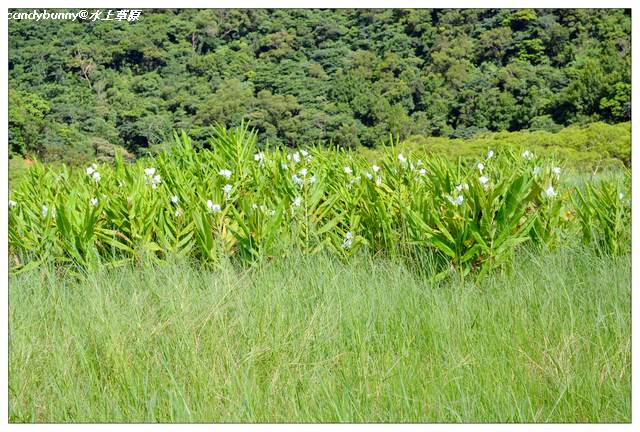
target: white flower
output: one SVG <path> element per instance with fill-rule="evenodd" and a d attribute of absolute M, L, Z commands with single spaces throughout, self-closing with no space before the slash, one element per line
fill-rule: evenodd
<path fill-rule="evenodd" d="M 281 163 L 281 167 L 284 171 L 285 170 L 289 167 L 288 166 L 286 163 L 282 162 Z"/>
<path fill-rule="evenodd" d="M 623 200 L 624 198 L 624 193 L 619 193 L 618 197 L 619 197 L 620 200 Z"/>
<path fill-rule="evenodd" d="M 458 192 L 462 191 L 463 187 L 461 184 L 459 184 L 455 186 L 455 188 Z"/>
<path fill-rule="evenodd" d="M 422 176 L 426 175 L 426 171 L 427 172 L 425 168 L 421 168 L 419 171 L 419 174 Z"/>
<path fill-rule="evenodd" d="M 87 175 L 91 175 L 95 172 L 95 168 L 92 167 L 94 166 L 89 166 L 91 167 L 86 168 L 86 173 Z"/>
<path fill-rule="evenodd" d="M 173 204 L 177 204 L 179 201 L 179 197 L 176 195 L 175 195 L 171 197 L 171 201 Z"/>
<path fill-rule="evenodd" d="M 94 207 L 98 205 L 98 199 L 94 197 L 92 199 L 91 197 L 90 204 Z"/>
<path fill-rule="evenodd" d="M 493 150 L 489 150 L 487 154 L 486 160 L 487 160 L 491 159 L 494 155 L 494 151 Z"/>
<path fill-rule="evenodd" d="M 365 174 L 368 179 L 371 180 L 373 179 L 373 175 L 372 174 L 367 172 L 366 174 Z"/>
<path fill-rule="evenodd" d="M 459 195 L 455 198 L 454 198 L 450 195 L 447 194 L 446 197 L 452 205 L 459 206 L 463 203 L 464 199 L 462 195 Z"/>
<path fill-rule="evenodd" d="M 42 206 L 42 208 L 41 212 L 43 217 L 46 217 L 48 214 L 48 207 L 46 204 Z"/>
<path fill-rule="evenodd" d="M 550 186 L 541 193 L 543 197 L 553 198 L 554 197 L 558 194 L 557 193 L 554 189 L 553 186 Z"/>
<path fill-rule="evenodd" d="M 301 197 L 296 197 L 293 202 L 293 206 L 298 207 L 301 205 L 302 199 Z"/>
<path fill-rule="evenodd" d="M 400 153 L 399 155 L 398 153 L 398 160 L 403 164 L 407 163 L 406 162 L 406 159 L 404 155 Z"/>
<path fill-rule="evenodd" d="M 162 181 L 160 176 L 158 175 L 154 175 L 149 181 L 148 177 L 147 180 L 151 185 L 153 189 L 156 189 L 157 187 L 161 182 Z"/>
<path fill-rule="evenodd" d="M 424 164 L 423 163 L 419 158 L 416 164 L 416 166 L 420 167 Z"/>
<path fill-rule="evenodd" d="M 17 204 L 16 201 L 10 200 L 8 202 L 9 207 L 14 208 L 18 205 Z"/>
<path fill-rule="evenodd" d="M 559 176 L 561 172 L 561 168 L 559 167 L 554 167 L 552 170 L 554 174 L 558 175 Z"/>
<path fill-rule="evenodd" d="M 465 183 L 462 185 L 464 190 L 469 190 L 469 185 L 466 183 Z"/>
<path fill-rule="evenodd" d="M 528 150 L 526 150 L 522 153 L 522 157 L 526 159 L 531 159 L 533 157 L 532 153 Z"/>
<path fill-rule="evenodd" d="M 373 172 L 375 172 L 376 173 L 380 171 L 380 167 L 374 164 L 373 166 L 372 164 L 372 168 Z"/>
<path fill-rule="evenodd" d="M 538 166 L 535 166 L 533 170 L 533 174 L 536 175 L 540 174 L 541 170 L 542 169 Z"/>
<path fill-rule="evenodd" d="M 223 169 L 219 171 L 219 175 L 220 175 L 225 178 L 228 179 L 231 177 L 232 173 L 233 172 L 227 169 Z"/>
<path fill-rule="evenodd" d="M 301 153 L 303 157 L 307 157 L 309 155 L 307 151 L 303 149 L 299 151 L 301 152 L 299 153 Z"/>
<path fill-rule="evenodd" d="M 308 183 L 313 184 L 316 182 L 316 177 L 317 176 L 313 175 L 309 178 Z"/>
<path fill-rule="evenodd" d="M 352 169 L 348 166 L 345 166 L 344 168 L 344 172 L 347 174 L 351 175 L 353 173 Z"/>
<path fill-rule="evenodd" d="M 350 231 L 348 231 L 345 235 L 345 239 L 343 243 L 342 244 L 342 248 L 344 248 L 346 249 L 351 247 L 352 245 L 353 240 L 354 236 L 352 232 Z"/>
<path fill-rule="evenodd" d="M 101 178 L 101 176 L 99 172 L 95 171 L 92 176 L 95 182 L 100 182 Z"/>
<path fill-rule="evenodd" d="M 299 174 L 304 177 L 305 176 L 307 175 L 308 171 L 306 168 L 304 168 L 299 171 Z"/>
<path fill-rule="evenodd" d="M 221 211 L 221 207 L 219 204 L 215 204 L 211 201 L 213 200 L 208 200 L 207 203 L 207 207 L 210 213 L 218 213 Z"/>
<path fill-rule="evenodd" d="M 293 159 L 294 163 L 299 163 L 300 161 L 300 154 L 297 152 L 296 151 L 293 155 Z"/>
<path fill-rule="evenodd" d="M 260 163 L 264 163 L 264 154 L 263 152 L 259 152 L 259 153 L 254 154 L 254 160 Z"/>
<path fill-rule="evenodd" d="M 256 209 L 258 208 L 257 204 L 255 203 L 254 202 L 251 206 L 251 208 L 255 210 Z"/>
<path fill-rule="evenodd" d="M 153 176 L 155 173 L 155 168 L 145 168 L 144 171 L 145 175 L 149 176 Z"/>
<path fill-rule="evenodd" d="M 301 186 L 304 184 L 303 180 L 298 177 L 298 176 L 294 174 L 292 177 L 292 180 L 296 185 Z"/>
<path fill-rule="evenodd" d="M 487 184 L 489 181 L 489 179 L 485 176 L 481 176 L 479 179 L 479 181 L 483 186 Z"/>
<path fill-rule="evenodd" d="M 342 248 L 348 249 L 349 248 L 352 246 L 352 239 L 346 238 L 342 244 Z"/>
<path fill-rule="evenodd" d="M 378 187 L 379 186 L 382 184 L 382 180 L 381 176 L 378 176 L 376 179 L 375 183 Z"/>
<path fill-rule="evenodd" d="M 228 195 L 231 193 L 232 189 L 232 185 L 228 184 L 226 184 L 223 188 L 223 192 Z"/>
<path fill-rule="evenodd" d="M 181 210 L 180 209 L 176 209 L 175 214 L 176 217 L 181 217 L 183 214 Z"/>
<path fill-rule="evenodd" d="M 482 172 L 484 168 L 484 164 L 482 163 L 478 163 L 477 167 L 481 173 L 482 173 Z"/>

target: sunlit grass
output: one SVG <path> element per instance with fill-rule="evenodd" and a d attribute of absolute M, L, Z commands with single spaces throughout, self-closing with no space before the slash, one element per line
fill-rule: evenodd
<path fill-rule="evenodd" d="M 581 248 L 552 252 L 522 252 L 501 272 L 491 272 L 483 279 L 448 279 L 436 284 L 429 282 L 427 264 L 413 265 L 360 254 L 345 262 L 326 256 L 298 256 L 242 269 L 227 263 L 215 271 L 180 261 L 147 268 L 98 269 L 79 280 L 51 269 L 31 270 L 10 279 L 10 328 L 9 413 L 11 422 L 175 422 L 630 422 L 630 256 L 611 258 Z"/>

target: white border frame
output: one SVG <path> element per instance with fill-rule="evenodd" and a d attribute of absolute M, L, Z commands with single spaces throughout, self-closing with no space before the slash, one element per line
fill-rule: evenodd
<path fill-rule="evenodd" d="M 633 1 L 616 0 L 604 1 L 554 1 L 550 0 L 516 1 L 499 0 L 495 1 L 451 0 L 438 2 L 414 0 L 322 0 L 284 0 L 280 1 L 236 0 L 221 0 L 214 2 L 203 0 L 190 0 L 186 3 L 166 0 L 94 1 L 58 1 L 8 0 L 8 5 L 1 7 L 0 30 L 0 67 L 0 180 L 0 310 L 0 429 L 9 431 L 20 430 L 84 431 L 88 429 L 110 432 L 115 427 L 111 424 L 8 424 L 8 232 L 7 228 L 8 158 L 8 50 L 8 23 L 7 16 L 9 8 L 24 9 L 133 9 L 166 8 L 388 8 L 558 8 L 632 8 L 632 59 L 638 59 L 638 33 L 640 26 L 640 17 L 634 17 Z M 638 253 L 632 255 L 632 310 L 637 311 L 632 318 L 632 423 L 628 424 L 405 424 L 401 425 L 381 424 L 307 424 L 303 425 L 235 424 L 216 425 L 215 429 L 232 431 L 249 429 L 272 430 L 298 430 L 302 428 L 310 432 L 329 428 L 341 431 L 380 431 L 398 427 L 408 430 L 425 430 L 458 431 L 462 430 L 523 431 L 536 431 L 540 429 L 555 431 L 575 431 L 586 432 L 604 430 L 610 432 L 636 430 L 640 427 L 640 398 L 637 394 L 640 387 L 640 373 L 633 372 L 640 356 L 640 317 L 640 296 L 635 292 L 638 284 L 633 270 L 640 265 Z M 640 74 L 637 67 L 632 69 L 632 175 L 632 203 L 640 196 L 640 174 L 637 169 L 640 157 L 633 148 L 633 135 L 639 110 Z M 122 431 L 129 431 L 149 429 L 164 431 L 176 430 L 177 424 L 117 424 L 117 428 Z M 640 236 L 638 211 L 632 211 L 632 243 L 640 246 Z M 190 424 L 177 427 L 193 430 L 211 430 L 212 426 L 205 424 Z"/>

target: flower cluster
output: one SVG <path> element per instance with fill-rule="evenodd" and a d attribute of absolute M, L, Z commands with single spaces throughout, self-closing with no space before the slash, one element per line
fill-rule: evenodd
<path fill-rule="evenodd" d="M 56 217 L 56 209 L 54 208 L 50 210 L 47 204 L 43 204 L 41 210 L 42 217 L 45 218 L 50 215 L 51 215 L 52 219 Z"/>
<path fill-rule="evenodd" d="M 86 168 L 86 174 L 91 177 L 93 178 L 93 179 L 96 183 L 100 182 L 101 178 L 101 174 L 97 171 L 98 166 L 94 163 L 89 167 Z"/>
<path fill-rule="evenodd" d="M 345 234 L 345 238 L 342 244 L 342 248 L 347 249 L 351 247 L 353 243 L 353 238 L 354 236 L 352 232 L 350 231 L 349 231 Z"/>
<path fill-rule="evenodd" d="M 156 172 L 155 168 L 151 167 L 152 168 L 145 168 L 144 170 L 145 176 L 145 180 L 147 184 L 150 184 L 153 189 L 156 189 L 158 185 L 162 182 L 160 175 L 154 173 Z"/>
<path fill-rule="evenodd" d="M 459 194 L 456 196 L 455 197 L 449 194 L 447 194 L 446 197 L 449 202 L 455 206 L 459 206 L 463 203 L 464 199 L 463 195 L 461 194 Z"/>
<path fill-rule="evenodd" d="M 308 172 L 307 168 L 303 168 L 298 172 L 297 176 L 296 174 L 292 175 L 292 182 L 300 187 L 302 187 L 306 184 L 312 184 L 316 182 L 316 178 L 315 175 L 312 175 L 308 178 L 307 179 Z"/>
<path fill-rule="evenodd" d="M 307 151 L 302 149 L 303 150 L 297 151 L 291 155 L 287 155 L 287 160 L 292 161 L 294 162 L 292 163 L 300 163 L 303 157 L 305 159 L 308 164 L 312 159 L 310 155 Z"/>
<path fill-rule="evenodd" d="M 557 194 L 557 193 L 553 187 L 554 186 L 550 186 L 541 192 L 541 196 L 544 198 L 553 198 L 558 195 Z"/>

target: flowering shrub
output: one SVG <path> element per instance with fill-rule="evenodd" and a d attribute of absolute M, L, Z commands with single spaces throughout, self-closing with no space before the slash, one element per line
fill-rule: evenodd
<path fill-rule="evenodd" d="M 85 267 L 102 263 L 112 265 L 163 259 L 172 254 L 214 263 L 224 256 L 250 261 L 289 253 L 294 248 L 309 253 L 327 250 L 346 257 L 362 247 L 387 254 L 430 253 L 442 261 L 444 272 L 452 268 L 463 273 L 500 266 L 521 243 L 534 242 L 556 245 L 568 236 L 559 235 L 574 228 L 568 222 L 575 212 L 582 223 L 582 238 L 587 244 L 603 237 L 611 252 L 621 252 L 619 231 L 627 229 L 631 206 L 618 203 L 614 216 L 608 213 L 613 197 L 628 196 L 628 181 L 624 184 L 602 183 L 599 189 L 587 184 L 585 192 L 563 188 L 561 166 L 532 152 L 504 153 L 491 151 L 472 164 L 452 163 L 444 158 L 417 159 L 411 154 L 397 154 L 392 147 L 373 165 L 357 154 L 340 150 L 270 150 L 256 148 L 256 134 L 245 127 L 229 130 L 218 127 L 210 140 L 211 150 L 195 151 L 187 134 L 175 135 L 175 146 L 157 157 L 127 164 L 118 156 L 113 166 L 94 164 L 77 172 L 64 168 L 58 172 L 36 163 L 28 177 L 11 195 L 9 203 L 9 245 L 16 271 L 49 259 Z"/>

